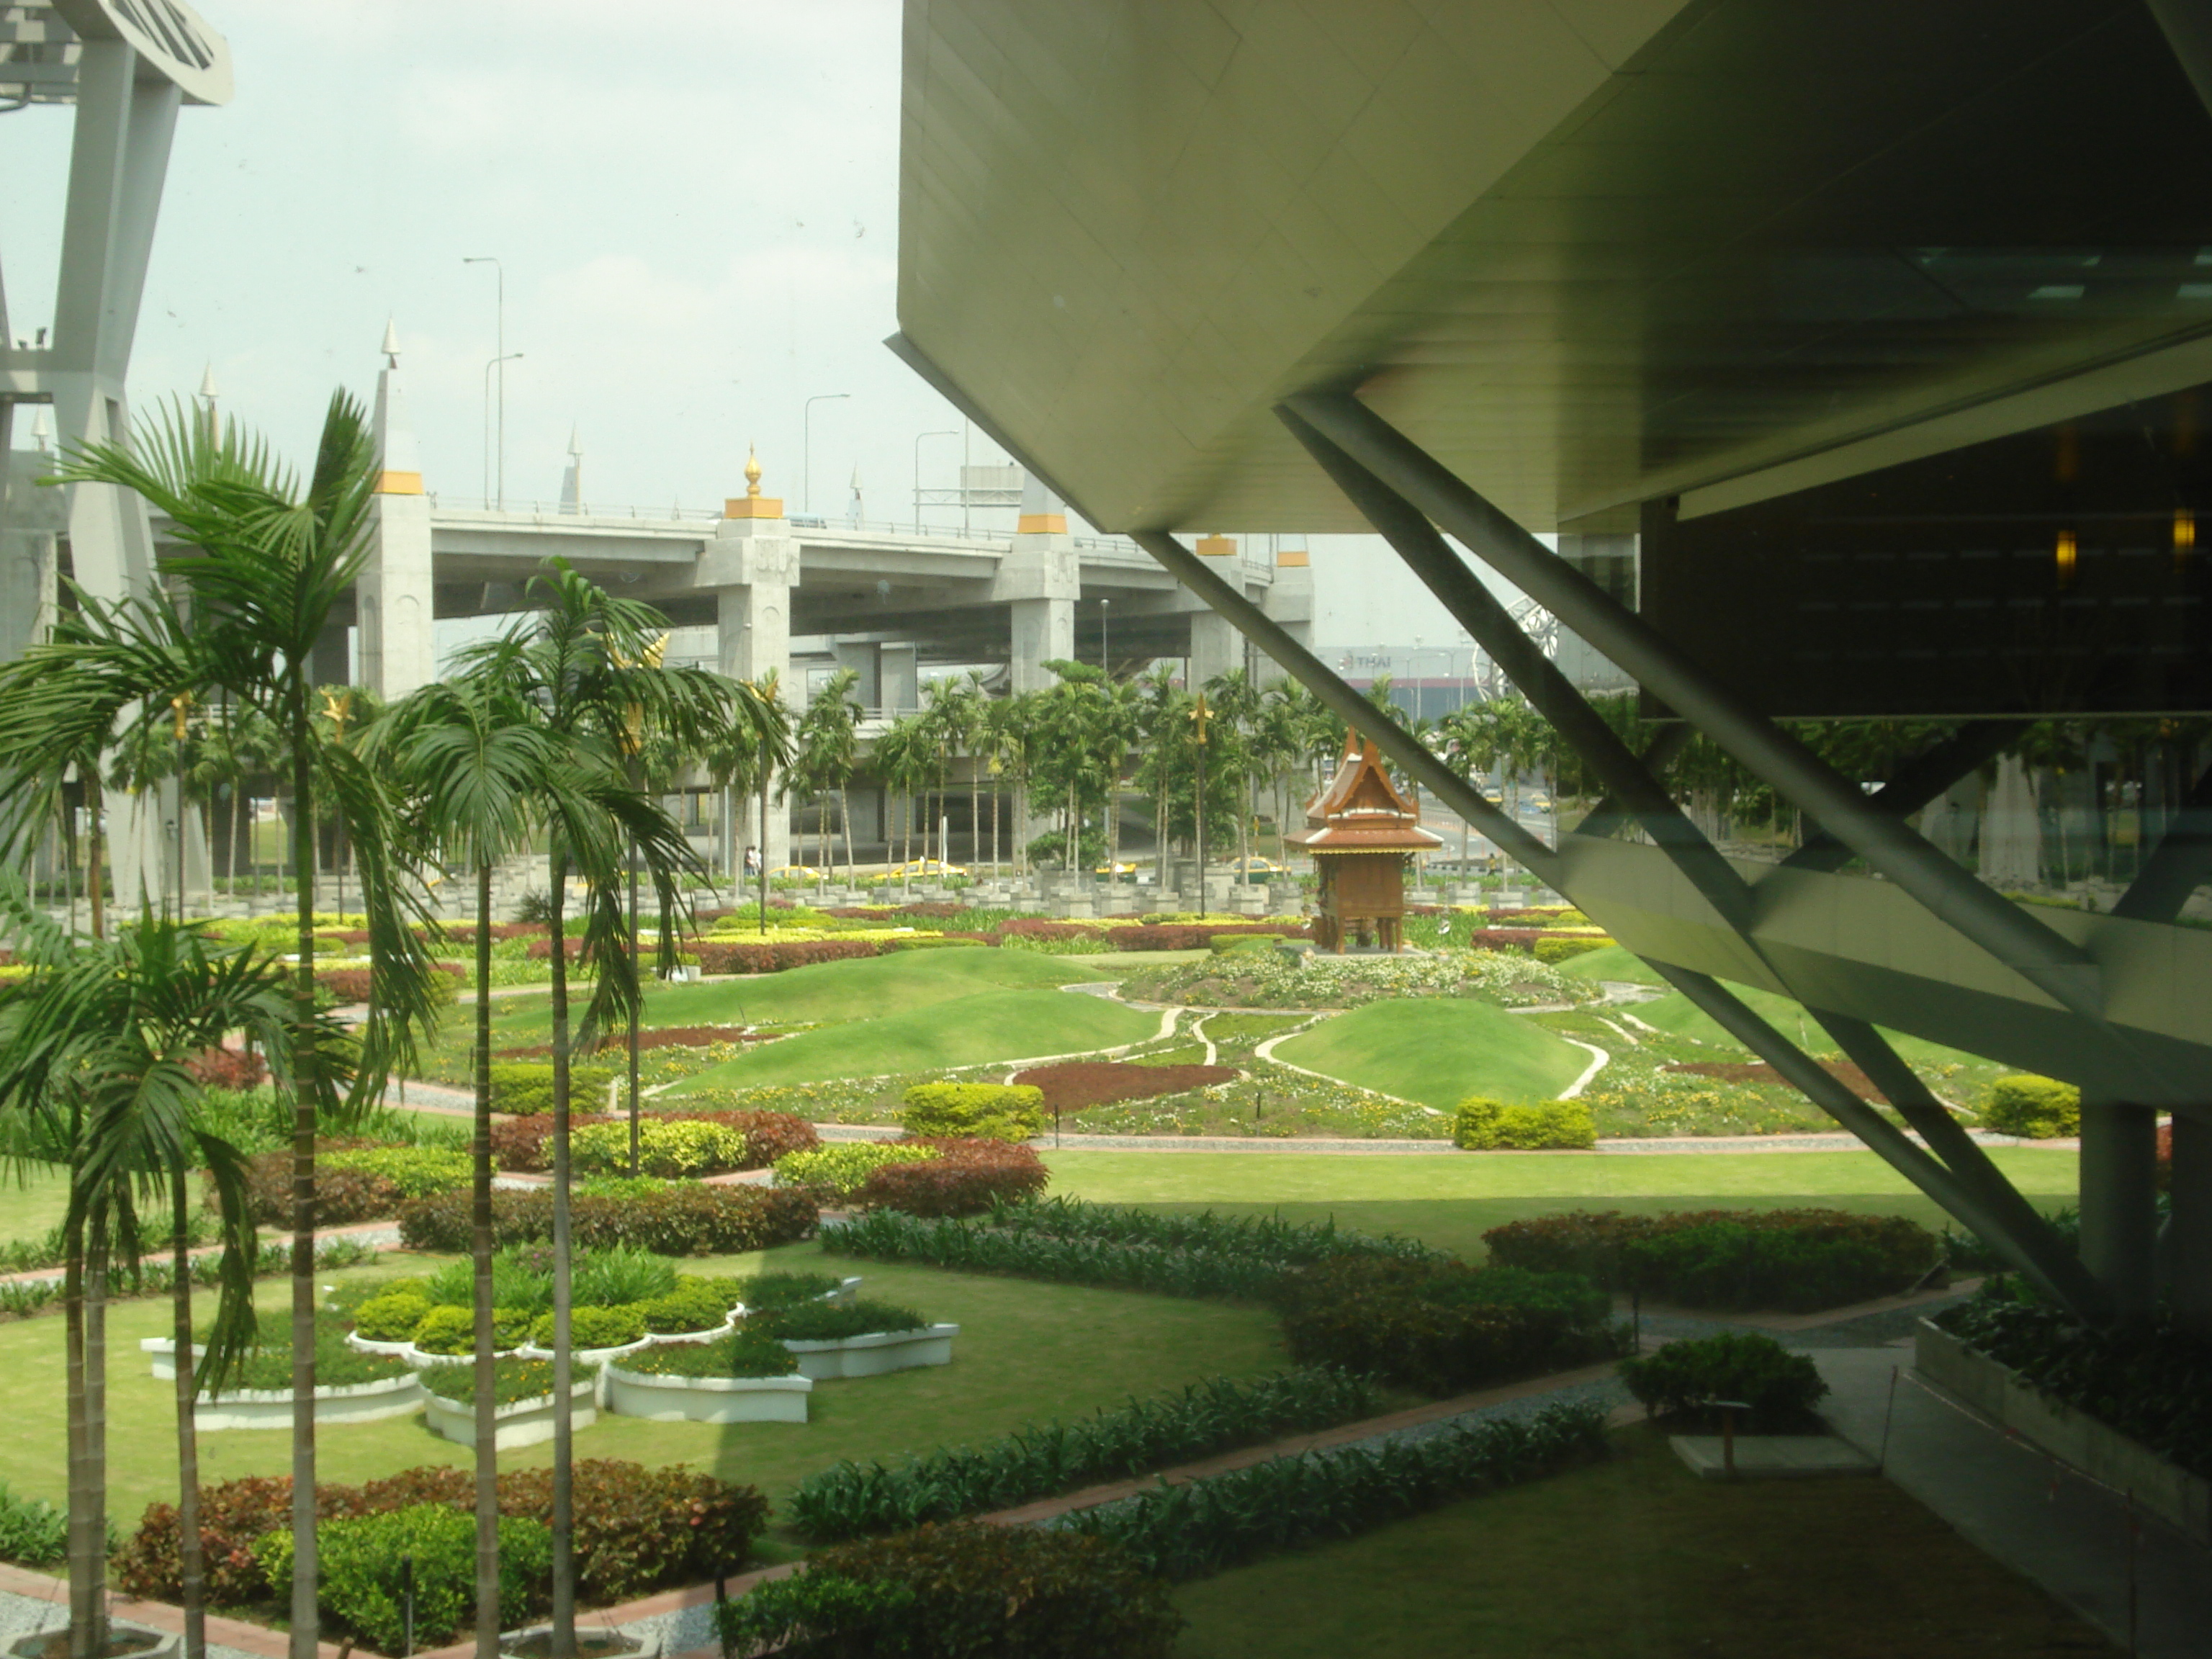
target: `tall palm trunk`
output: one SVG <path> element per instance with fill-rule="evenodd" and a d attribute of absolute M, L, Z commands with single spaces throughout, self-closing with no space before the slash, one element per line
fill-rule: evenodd
<path fill-rule="evenodd" d="M 1000 815 L 1003 793 L 995 775 L 991 795 L 993 808 L 991 821 L 991 867 L 994 877 L 998 876 L 1000 860 Z"/>
<path fill-rule="evenodd" d="M 473 1267 L 476 1571 L 476 1638 L 479 1659 L 495 1659 L 500 1633 L 496 1434 L 494 1313 L 490 1058 L 491 1054 L 492 864 L 481 859 L 476 870 L 477 930 L 474 942 L 477 999 L 474 1023 L 471 1248 Z"/>
<path fill-rule="evenodd" d="M 556 849 L 551 859 L 550 917 L 553 1093 L 553 1206 L 554 1424 L 551 1531 L 551 1659 L 574 1659 L 575 1601 L 574 1540 L 573 1422 L 569 1402 L 574 1373 L 571 1342 L 570 1120 L 571 1057 L 565 921 L 566 855 Z M 762 862 L 765 881 L 766 859 L 764 848 Z"/>
<path fill-rule="evenodd" d="M 68 1507 L 67 1533 L 70 1659 L 91 1659 L 103 1652 L 107 1638 L 105 1588 L 106 1521 L 98 1421 L 104 1410 L 103 1393 L 94 1382 L 101 1368 L 93 1333 L 96 1316 L 88 1303 L 85 1217 L 72 1215 L 65 1227 L 64 1322 L 67 1416 Z"/>
<path fill-rule="evenodd" d="M 317 1289 L 315 1275 L 315 1152 L 320 1063 L 314 1033 L 314 938 L 315 862 L 313 777 L 306 664 L 299 664 L 289 673 L 285 700 L 292 733 L 293 792 L 292 839 L 295 890 L 297 967 L 295 985 L 291 1289 L 293 1434 L 291 1519 L 295 1553 L 289 1610 L 291 1659 L 318 1659 L 319 1638 L 314 1328 Z"/>
<path fill-rule="evenodd" d="M 970 851 L 969 857 L 971 863 L 977 861 L 980 850 L 980 785 L 975 757 L 971 756 L 969 767 L 970 801 L 971 809 L 969 828 Z"/>
<path fill-rule="evenodd" d="M 848 887 L 854 885 L 856 879 L 849 807 L 849 787 L 841 784 L 838 790 L 840 829 L 844 844 Z"/>
<path fill-rule="evenodd" d="M 205 1659 L 204 1553 L 200 1534 L 199 1484 L 195 1409 L 198 1388 L 192 1341 L 192 1316 L 189 1246 L 190 1194 L 188 1172 L 180 1160 L 170 1172 L 173 1236 L 172 1257 L 176 1422 L 179 1469 L 179 1523 L 181 1596 L 185 1659 Z"/>
<path fill-rule="evenodd" d="M 87 775 L 88 864 L 87 884 L 91 935 L 96 940 L 105 939 L 105 897 L 103 831 L 101 824 L 105 795 L 99 781 L 96 765 L 81 769 Z"/>

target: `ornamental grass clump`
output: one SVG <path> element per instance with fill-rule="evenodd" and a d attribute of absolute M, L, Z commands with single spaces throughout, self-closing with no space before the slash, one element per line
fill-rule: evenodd
<path fill-rule="evenodd" d="M 1308 1368 L 1249 1380 L 1219 1377 L 1187 1386 L 1179 1395 L 1107 1408 L 1071 1423 L 1032 1424 L 978 1446 L 941 1449 L 890 1465 L 844 1461 L 800 1482 L 786 1505 L 793 1525 L 811 1540 L 835 1541 L 1011 1507 L 1103 1480 L 1126 1477 L 1293 1433 L 1328 1428 L 1370 1414 L 1375 1406 L 1375 1389 L 1366 1377 L 1332 1368 Z"/>

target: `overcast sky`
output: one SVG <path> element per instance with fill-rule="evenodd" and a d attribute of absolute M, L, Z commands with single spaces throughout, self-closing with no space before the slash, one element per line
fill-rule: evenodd
<path fill-rule="evenodd" d="M 811 495 L 814 511 L 843 515 L 857 468 L 868 519 L 911 519 L 916 434 L 963 426 L 962 418 L 880 344 L 895 328 L 900 22 L 896 0 L 671 0 L 644 9 L 570 0 L 196 0 L 234 54 L 235 101 L 181 113 L 130 380 L 135 406 L 194 391 L 211 365 L 224 409 L 303 456 L 334 386 L 371 396 L 386 317 L 396 321 L 428 488 L 452 498 L 483 493 L 485 367 L 498 341 L 494 270 L 462 260 L 490 254 L 504 261 L 506 378 L 506 494 L 509 503 L 556 498 L 572 428 L 581 434 L 586 499 L 595 506 L 702 508 L 740 490 L 747 444 L 758 444 L 768 490 L 801 509 L 802 404 L 817 392 L 851 396 L 814 405 Z M 34 107 L 0 118 L 0 245 L 12 331 L 25 338 L 50 320 L 71 112 Z M 1315 538 L 1323 644 L 1455 639 L 1450 619 L 1368 538 Z M 962 443 L 940 436 L 921 446 L 924 485 L 950 486 Z M 972 459 L 1001 459 L 977 434 Z"/>

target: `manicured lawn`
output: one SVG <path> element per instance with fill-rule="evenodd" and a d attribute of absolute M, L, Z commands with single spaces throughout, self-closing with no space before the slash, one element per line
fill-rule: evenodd
<path fill-rule="evenodd" d="M 702 1088 L 738 1088 L 939 1069 L 1005 1060 L 1092 1050 L 1137 1041 L 1158 1030 L 1159 1017 L 1092 996 L 1050 989 L 991 992 L 875 1018 L 848 1018 L 848 1023 L 803 1032 L 694 1074 L 671 1091 L 678 1094 Z"/>
<path fill-rule="evenodd" d="M 1371 1003 L 1332 1018 L 1273 1050 L 1283 1060 L 1353 1084 L 1448 1110 L 1468 1096 L 1481 1095 L 1510 1102 L 1553 1098 L 1580 1073 L 1591 1057 L 1534 1024 L 1488 1003 L 1462 999 L 1423 998 Z"/>
<path fill-rule="evenodd" d="M 1893 1659 L 1893 1656 L 1994 1653 L 2034 1655 L 2109 1650 L 2103 1638 L 2037 1589 L 1975 1550 L 1941 1520 L 1887 1481 L 1869 1479 L 1726 1484 L 1693 1480 L 1673 1455 L 1662 1434 L 1639 1425 L 1615 1436 L 1621 1455 L 1606 1462 L 1477 1498 L 1359 1536 L 1274 1558 L 1179 1587 L 1173 1599 L 1191 1622 L 1176 1649 L 1182 1659 L 1435 1659 L 1478 1654 L 1499 1659 L 1756 1658 L 1815 1653 L 1826 1659 Z"/>
<path fill-rule="evenodd" d="M 1614 981 L 1659 985 L 1666 983 L 1660 975 L 1644 960 L 1617 944 L 1574 957 L 1559 965 L 1559 971 L 1565 975 L 1600 981 Z"/>
<path fill-rule="evenodd" d="M 1278 1211 L 1292 1219 L 1317 1221 L 1330 1218 L 1361 1231 L 1402 1232 L 1476 1260 L 1482 1255 L 1481 1232 L 1508 1220 L 1580 1207 L 1644 1212 L 1717 1207 L 1777 1208 L 1810 1206 L 1911 1217 L 1933 1228 L 1942 1224 L 1942 1213 L 1869 1152 L 1615 1154 L 1535 1153 L 1360 1155 L 1044 1151 L 1056 1192 L 1098 1201 L 1235 1211 Z M 2030 1199 L 2048 1208 L 2075 1200 L 2078 1161 L 2071 1151 L 1991 1148 L 1991 1158 Z"/>
<path fill-rule="evenodd" d="M 687 1263 L 694 1272 L 744 1273 L 763 1266 L 862 1273 L 865 1293 L 963 1327 L 953 1364 L 817 1387 L 810 1424 L 689 1425 L 650 1423 L 607 1414 L 576 1437 L 577 1456 L 630 1459 L 654 1465 L 684 1462 L 762 1488 L 774 1501 L 799 1478 L 845 1457 L 866 1460 L 1002 1434 L 1022 1424 L 1159 1394 L 1212 1375 L 1252 1376 L 1284 1366 L 1273 1316 L 1258 1309 L 836 1259 L 805 1243 L 755 1256 Z M 173 1499 L 176 1471 L 172 1384 L 152 1379 L 137 1341 L 169 1330 L 169 1304 L 158 1300 L 117 1304 L 109 1313 L 111 1510 L 127 1534 L 149 1501 Z M 0 1324 L 0 1468 L 17 1493 L 64 1498 L 62 1322 L 52 1316 Z M 423 1463 L 465 1465 L 472 1452 L 430 1433 L 418 1417 L 325 1428 L 318 1438 L 322 1479 L 353 1483 Z M 283 1430 L 209 1433 L 199 1441 L 206 1481 L 286 1472 L 290 1437 Z M 394 1255 L 359 1273 L 382 1277 L 422 1271 L 431 1259 Z M 283 1318 L 289 1291 L 283 1280 L 270 1280 L 258 1293 L 264 1318 Z M 502 1468 L 549 1465 L 550 1444 L 502 1454 Z"/>
<path fill-rule="evenodd" d="M 27 1163 L 14 1169 L 0 1170 L 0 1243 L 40 1239 L 63 1220 L 67 1206 L 67 1174 L 57 1165 Z"/>

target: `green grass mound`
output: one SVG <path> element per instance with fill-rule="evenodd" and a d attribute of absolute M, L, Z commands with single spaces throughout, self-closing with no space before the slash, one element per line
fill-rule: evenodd
<path fill-rule="evenodd" d="M 1660 975 L 1644 961 L 1621 945 L 1609 945 L 1593 951 L 1585 952 L 1555 964 L 1562 975 L 1593 981 L 1610 981 L 1657 985 L 1666 983 Z"/>
<path fill-rule="evenodd" d="M 1146 1037 L 1158 1029 L 1158 1017 L 1088 995 L 1073 995 L 1055 990 L 1006 990 L 966 996 L 954 1007 L 927 1006 L 811 1030 L 757 1048 L 690 1078 L 671 1094 L 709 1088 L 739 1088 L 939 1069 L 1112 1047 Z M 872 1006 L 860 1000 L 847 1006 L 846 1013 Z"/>
<path fill-rule="evenodd" d="M 1809 1011 L 1795 1000 L 1766 990 L 1731 983 L 1726 988 L 1794 1043 L 1817 1055 L 1838 1053 L 1838 1044 Z M 1654 1028 L 1674 1036 L 1692 1038 L 1718 1049 L 1729 1050 L 1747 1060 L 1752 1057 L 1733 1036 L 1678 992 L 1650 1001 L 1631 1005 L 1629 1012 Z M 1884 1028 L 1880 1028 L 1901 1057 L 1917 1069 L 1967 1068 L 1985 1074 L 1993 1069 L 1991 1062 L 1977 1056 Z"/>
<path fill-rule="evenodd" d="M 1514 1103 L 1553 1098 L 1586 1068 L 1590 1056 L 1529 1021 L 1486 1003 L 1462 999 L 1420 999 L 1374 1003 L 1352 1010 L 1281 1044 L 1273 1052 L 1281 1059 L 1334 1078 L 1447 1110 L 1474 1093 Z"/>

